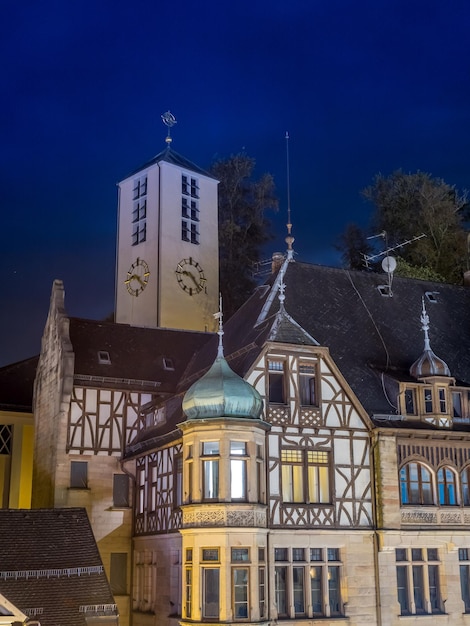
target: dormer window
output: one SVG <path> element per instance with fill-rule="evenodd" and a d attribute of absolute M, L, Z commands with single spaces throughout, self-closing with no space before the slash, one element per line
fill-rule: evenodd
<path fill-rule="evenodd" d="M 438 301 L 436 296 L 437 296 L 439 292 L 427 291 L 426 293 L 425 291 L 425 296 L 428 302 L 433 303 L 437 303 Z"/>
<path fill-rule="evenodd" d="M 98 351 L 98 360 L 99 364 L 111 364 L 111 361 L 110 356 L 108 351 Z"/>
<path fill-rule="evenodd" d="M 163 364 L 164 370 L 170 371 L 174 371 L 175 367 L 174 366 L 173 360 L 170 358 L 163 357 Z"/>

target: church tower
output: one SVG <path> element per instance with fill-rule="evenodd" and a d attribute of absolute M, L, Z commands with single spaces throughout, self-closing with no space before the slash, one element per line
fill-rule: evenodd
<path fill-rule="evenodd" d="M 166 148 L 119 183 L 119 193 L 115 307 L 116 322 L 147 327 L 158 327 L 205 331 L 214 329 L 213 313 L 218 310 L 219 277 L 218 266 L 218 211 L 217 180 L 207 172 L 173 150 L 171 146 L 170 128 L 177 122 L 168 111 L 162 118 L 168 129 Z"/>

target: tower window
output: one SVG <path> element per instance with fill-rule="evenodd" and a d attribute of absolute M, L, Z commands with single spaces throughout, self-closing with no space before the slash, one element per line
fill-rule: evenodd
<path fill-rule="evenodd" d="M 195 244 L 199 244 L 199 230 L 197 224 L 199 221 L 199 187 L 197 179 L 183 174 L 182 177 L 182 230 L 181 232 L 182 240 Z"/>
<path fill-rule="evenodd" d="M 132 239 L 132 245 L 137 245 L 146 240 L 146 222 L 147 200 L 147 177 L 144 176 L 134 180 L 133 195 L 132 224 L 133 222 Z"/>

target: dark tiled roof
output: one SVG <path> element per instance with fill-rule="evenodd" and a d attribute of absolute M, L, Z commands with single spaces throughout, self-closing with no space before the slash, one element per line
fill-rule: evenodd
<path fill-rule="evenodd" d="M 135 327 L 124 324 L 70 318 L 70 337 L 75 355 L 75 375 L 134 381 L 146 381 L 150 384 L 159 383 L 157 389 L 162 393 L 173 393 L 195 353 L 201 349 L 213 335 L 209 333 Z M 109 355 L 110 363 L 99 363 L 98 351 L 106 351 Z M 165 368 L 164 359 L 170 359 L 174 369 Z M 136 387 L 136 382 L 129 385 Z"/>
<path fill-rule="evenodd" d="M 43 626 L 86 626 L 85 613 L 79 611 L 80 607 L 96 605 L 113 605 L 114 601 L 107 578 L 103 571 L 100 555 L 85 510 L 78 508 L 64 509 L 10 510 L 0 510 L 0 592 L 21 610 L 30 609 L 43 610 L 38 618 Z M 108 614 L 116 612 L 108 609 Z"/>
<path fill-rule="evenodd" d="M 155 164 L 163 161 L 207 177 L 216 179 L 214 176 L 191 161 L 176 152 L 169 147 L 166 148 L 150 160 L 139 167 L 127 175 L 126 178 L 130 177 Z"/>
<path fill-rule="evenodd" d="M 7 410 L 19 412 L 32 412 L 32 407 L 33 387 L 39 356 L 35 356 L 26 360 L 11 364 L 0 368 L 0 410 Z"/>
<path fill-rule="evenodd" d="M 396 412 L 385 397 L 381 377 L 383 373 L 408 381 L 410 365 L 423 353 L 424 340 L 420 319 L 423 297 L 428 291 L 435 294 L 436 303 L 425 300 L 430 320 L 430 334 L 431 347 L 437 355 L 446 361 L 454 378 L 461 384 L 470 385 L 470 289 L 459 286 L 395 277 L 392 286 L 393 297 L 382 296 L 377 287 L 386 283 L 386 275 L 345 270 L 295 262 L 288 265 L 285 277 L 285 311 L 321 346 L 328 347 L 334 360 L 369 414 Z M 240 375 L 245 375 L 263 344 L 270 336 L 279 312 L 279 299 L 274 298 L 264 321 L 255 326 L 259 315 L 268 300 L 269 291 L 259 287 L 251 297 L 224 326 L 225 355 L 232 368 Z M 215 358 L 215 342 L 206 344 L 188 374 L 190 380 Z M 280 333 L 275 339 L 279 341 L 289 340 L 294 343 L 305 343 L 304 338 L 296 339 L 295 333 Z"/>

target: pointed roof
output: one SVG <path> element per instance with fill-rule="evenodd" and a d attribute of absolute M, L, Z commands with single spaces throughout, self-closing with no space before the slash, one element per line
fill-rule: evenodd
<path fill-rule="evenodd" d="M 160 162 L 166 162 L 179 167 L 196 173 L 197 174 L 216 180 L 216 178 L 210 173 L 175 151 L 168 145 L 167 147 L 151 159 L 139 167 L 128 174 L 123 180 L 135 175 L 140 172 Z"/>
<path fill-rule="evenodd" d="M 429 336 L 429 317 L 427 313 L 423 296 L 422 301 L 422 311 L 420 319 L 422 324 L 422 329 L 424 333 L 424 350 L 420 357 L 414 362 L 410 368 L 410 373 L 414 378 L 418 379 L 430 376 L 439 376 L 450 377 L 451 375 L 449 368 L 445 362 L 435 354 L 431 348 Z"/>

